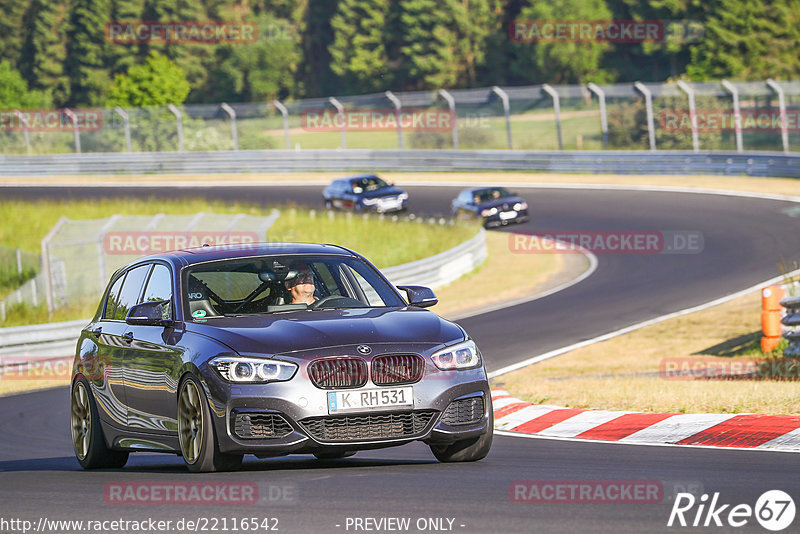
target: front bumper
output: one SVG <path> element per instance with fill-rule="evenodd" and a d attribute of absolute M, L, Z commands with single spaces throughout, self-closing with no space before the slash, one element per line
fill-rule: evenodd
<path fill-rule="evenodd" d="M 530 220 L 529 214 L 527 209 L 523 210 L 515 211 L 500 212 L 494 215 L 488 217 L 484 217 L 484 226 L 488 228 L 491 227 L 504 226 L 515 223 L 523 223 Z M 513 217 L 506 215 L 504 217 L 503 213 L 516 213 Z"/>
<path fill-rule="evenodd" d="M 350 451 L 390 447 L 421 440 L 427 443 L 448 443 L 481 435 L 492 430 L 488 426 L 491 408 L 491 396 L 483 367 L 478 369 L 437 374 L 447 376 L 443 378 L 427 375 L 413 386 L 414 406 L 408 410 L 367 410 L 341 415 L 328 413 L 327 392 L 298 377 L 288 382 L 265 384 L 232 385 L 222 382 L 227 388 L 227 398 L 213 399 L 212 417 L 220 450 L 227 453 L 248 453 L 263 457 L 278 456 L 294 453 L 310 453 L 335 450 Z M 339 425 L 345 417 L 364 421 L 369 415 L 384 422 L 377 429 L 396 428 L 387 419 L 406 417 L 408 413 L 430 415 L 430 419 L 416 427 L 418 431 L 401 435 L 360 437 L 349 439 L 324 440 L 314 433 L 311 422 L 328 421 Z M 236 432 L 237 414 L 275 415 L 289 424 L 277 437 L 244 438 Z M 450 424 L 453 418 L 444 416 L 452 401 L 470 399 L 475 397 L 482 398 L 483 413 L 469 423 Z M 352 390 L 382 389 L 369 382 L 366 386 Z"/>

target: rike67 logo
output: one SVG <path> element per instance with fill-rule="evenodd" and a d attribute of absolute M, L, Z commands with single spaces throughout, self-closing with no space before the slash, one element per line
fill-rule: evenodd
<path fill-rule="evenodd" d="M 698 498 L 689 493 L 679 493 L 674 501 L 667 526 L 694 527 L 724 526 L 737 528 L 750 524 L 753 518 L 764 528 L 771 531 L 780 531 L 791 525 L 795 518 L 796 510 L 794 501 L 788 494 L 780 490 L 771 490 L 762 494 L 757 500 L 754 507 L 747 504 L 724 504 L 719 501 L 720 494 L 716 492 L 709 498 L 708 494 L 703 494 Z"/>

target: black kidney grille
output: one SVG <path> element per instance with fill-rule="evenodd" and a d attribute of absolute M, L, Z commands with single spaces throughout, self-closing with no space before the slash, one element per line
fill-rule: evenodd
<path fill-rule="evenodd" d="M 322 359 L 311 362 L 308 367 L 308 375 L 314 385 L 319 388 L 351 388 L 360 387 L 366 384 L 368 375 L 366 362 L 362 359 L 346 357 L 338 358 Z"/>
<path fill-rule="evenodd" d="M 437 412 L 430 410 L 426 411 L 402 412 L 361 415 L 321 417 L 309 418 L 300 421 L 300 423 L 314 439 L 323 442 L 334 442 L 372 440 L 411 437 L 422 434 L 426 429 Z"/>
<path fill-rule="evenodd" d="M 451 402 L 443 414 L 442 421 L 449 425 L 462 425 L 476 423 L 482 419 L 484 414 L 484 401 L 483 397 L 473 397 L 459 400 Z"/>
<path fill-rule="evenodd" d="M 267 413 L 233 413 L 234 432 L 238 437 L 248 439 L 271 439 L 284 437 L 292 432 L 292 427 L 282 415 Z"/>
<path fill-rule="evenodd" d="M 419 381 L 422 377 L 424 373 L 425 363 L 421 357 L 414 355 L 389 355 L 377 357 L 373 360 L 371 366 L 371 373 L 372 381 L 377 385 L 389 385 L 410 384 Z"/>

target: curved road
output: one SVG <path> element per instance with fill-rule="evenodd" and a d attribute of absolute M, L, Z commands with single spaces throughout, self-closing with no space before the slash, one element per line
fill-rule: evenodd
<path fill-rule="evenodd" d="M 255 483 L 275 499 L 253 506 L 120 506 L 104 500 L 105 484 L 123 482 L 183 482 L 200 477 L 187 477 L 179 457 L 135 454 L 124 470 L 81 473 L 72 455 L 67 422 L 67 389 L 57 389 L 0 399 L 0 429 L 5 437 L 0 462 L 4 483 L 0 488 L 0 517 L 75 519 L 237 517 L 277 517 L 282 532 L 365 532 L 347 526 L 347 518 L 411 517 L 409 532 L 446 530 L 447 521 L 437 530 L 426 518 L 450 518 L 455 532 L 623 532 L 666 531 L 671 504 L 550 504 L 512 503 L 508 487 L 517 480 L 645 480 L 659 483 L 668 497 L 679 486 L 719 494 L 719 503 L 754 505 L 758 496 L 768 489 L 782 489 L 800 500 L 800 482 L 796 476 L 800 455 L 766 452 L 602 444 L 498 436 L 488 459 L 468 466 L 438 464 L 423 444 L 361 453 L 351 459 L 325 463 L 306 456 L 246 462 L 243 472 L 201 477 L 206 480 Z M 600 255 L 597 271 L 584 282 L 545 298 L 460 321 L 480 344 L 489 370 L 663 314 L 696 305 L 778 275 L 778 261 L 799 256 L 800 242 L 799 222 L 780 211 L 790 206 L 787 202 L 711 195 L 632 191 L 522 189 L 532 206 L 534 220 L 518 230 L 677 230 L 701 232 L 704 238 L 703 253 L 687 255 Z M 317 206 L 321 187 L 272 186 L 211 188 L 2 188 L 3 197 L 27 197 L 193 195 L 218 199 L 257 200 L 271 205 L 288 201 Z M 408 187 L 414 212 L 445 213 L 457 187 Z M 752 518 L 745 530 L 759 527 Z"/>

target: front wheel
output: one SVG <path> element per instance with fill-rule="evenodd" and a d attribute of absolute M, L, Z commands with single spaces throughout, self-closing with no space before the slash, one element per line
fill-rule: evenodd
<path fill-rule="evenodd" d="M 467 439 L 444 445 L 431 444 L 430 447 L 435 457 L 441 462 L 469 462 L 481 460 L 487 456 L 490 450 L 493 439 L 493 414 L 490 406 L 487 432 L 479 437 Z"/>
<path fill-rule="evenodd" d="M 243 455 L 220 453 L 207 400 L 201 385 L 197 379 L 189 375 L 182 383 L 179 391 L 178 402 L 178 433 L 181 452 L 188 469 L 192 472 L 228 471 L 237 469 L 241 466 Z"/>
<path fill-rule="evenodd" d="M 74 383 L 71 392 L 71 430 L 74 452 L 80 464 L 84 469 L 107 468 L 122 468 L 128 460 L 129 452 L 111 450 L 106 445 L 99 419 L 96 404 L 85 380 L 79 380 Z"/>

